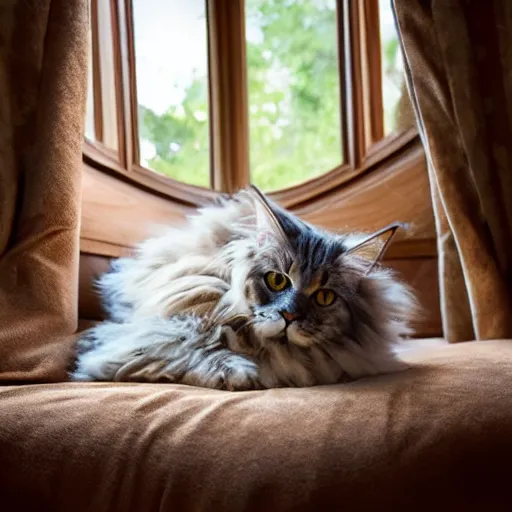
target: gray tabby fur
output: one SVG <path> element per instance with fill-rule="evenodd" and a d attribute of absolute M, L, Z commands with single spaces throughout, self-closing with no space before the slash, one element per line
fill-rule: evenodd
<path fill-rule="evenodd" d="M 412 333 L 409 324 L 416 311 L 416 301 L 410 289 L 396 278 L 393 272 L 378 265 L 364 252 L 381 247 L 376 240 L 367 241 L 362 235 L 340 235 L 329 233 L 307 224 L 263 197 L 256 191 L 248 190 L 201 210 L 182 227 L 172 229 L 162 236 L 144 241 L 134 257 L 117 260 L 110 271 L 99 278 L 98 286 L 110 319 L 83 333 L 78 343 L 78 353 L 71 376 L 72 380 L 171 382 L 222 389 L 241 390 L 291 386 L 300 387 L 349 381 L 363 376 L 400 370 L 405 367 L 395 356 L 393 346 Z M 287 275 L 292 285 L 281 292 L 272 292 L 263 279 L 270 270 Z M 332 305 L 320 306 L 313 299 L 317 287 L 333 290 L 337 297 Z M 292 314 L 297 318 L 285 320 L 283 312 Z"/>

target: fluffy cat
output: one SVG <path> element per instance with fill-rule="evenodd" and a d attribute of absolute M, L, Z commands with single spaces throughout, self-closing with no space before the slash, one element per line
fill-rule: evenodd
<path fill-rule="evenodd" d="M 378 262 L 397 227 L 393 226 L 370 236 L 332 234 L 310 225 L 273 203 L 255 188 L 251 188 L 201 210 L 184 227 L 172 229 L 165 235 L 148 240 L 141 245 L 134 257 L 120 259 L 113 263 L 111 271 L 100 277 L 98 284 L 109 319 L 83 333 L 78 342 L 78 352 L 71 378 L 77 380 L 169 382 L 232 390 L 245 390 L 289 386 L 300 387 L 349 381 L 363 376 L 400 370 L 404 367 L 394 354 L 392 346 L 411 333 L 409 323 L 416 311 L 416 302 L 411 290 Z M 377 235 L 389 235 L 384 245 Z"/>

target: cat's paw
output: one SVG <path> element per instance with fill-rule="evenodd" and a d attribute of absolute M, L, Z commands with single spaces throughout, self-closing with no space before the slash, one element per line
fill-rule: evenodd
<path fill-rule="evenodd" d="M 223 363 L 222 382 L 221 388 L 230 391 L 241 391 L 261 389 L 263 388 L 260 379 L 258 367 L 255 363 L 241 356 L 234 356 L 227 359 Z"/>

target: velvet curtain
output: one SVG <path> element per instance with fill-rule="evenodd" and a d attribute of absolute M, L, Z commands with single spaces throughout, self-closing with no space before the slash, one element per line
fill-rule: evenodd
<path fill-rule="evenodd" d="M 395 15 L 400 32 L 409 89 L 427 157 L 438 236 L 441 300 L 444 335 L 450 341 L 512 337 L 512 16 L 512 1 L 506 0 L 394 0 Z"/>
<path fill-rule="evenodd" d="M 69 348 L 76 329 L 81 175 L 81 158 L 87 78 L 88 22 L 88 0 L 3 0 L 0 4 L 0 381 L 48 381 L 64 379 Z"/>

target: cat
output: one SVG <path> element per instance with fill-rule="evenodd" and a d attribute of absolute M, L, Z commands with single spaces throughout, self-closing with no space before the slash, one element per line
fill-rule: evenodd
<path fill-rule="evenodd" d="M 416 299 L 410 288 L 379 262 L 399 224 L 370 235 L 329 233 L 303 221 L 270 200 L 254 186 L 202 209 L 183 226 L 142 243 L 133 257 L 122 258 L 114 262 L 110 271 L 100 277 L 97 282 L 109 319 L 82 333 L 77 344 L 77 355 L 70 377 L 76 381 L 132 381 L 177 383 L 228 390 L 248 390 L 281 387 L 302 387 L 351 381 L 364 376 L 403 370 L 404 366 L 393 350 L 393 346 L 413 333 L 410 323 L 418 311 Z"/>

